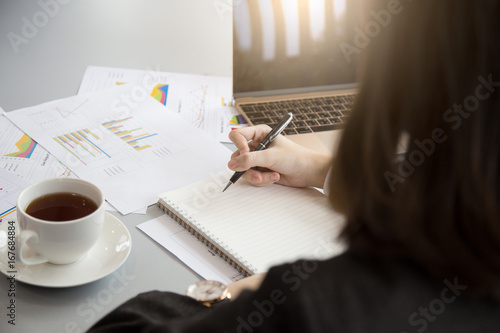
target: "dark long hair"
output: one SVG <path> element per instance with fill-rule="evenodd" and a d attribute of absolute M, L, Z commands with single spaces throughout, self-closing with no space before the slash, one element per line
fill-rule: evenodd
<path fill-rule="evenodd" d="M 332 169 L 330 198 L 335 208 L 346 215 L 347 223 L 342 235 L 353 252 L 376 255 L 399 255 L 414 261 L 438 277 L 461 276 L 477 289 L 498 293 L 500 286 L 500 0 L 431 0 L 401 1 L 400 11 L 392 15 L 390 23 L 381 28 L 378 35 L 372 34 L 370 45 L 360 51 L 364 59 L 360 91 L 353 113 L 346 125 Z M 387 8 L 392 1 L 379 1 L 375 12 Z M 398 145 L 405 142 L 405 153 L 396 158 Z"/>

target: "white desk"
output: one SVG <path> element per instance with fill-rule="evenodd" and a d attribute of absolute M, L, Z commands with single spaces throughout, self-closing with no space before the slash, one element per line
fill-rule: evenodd
<path fill-rule="evenodd" d="M 9 111 L 76 94 L 81 79 L 87 65 L 118 67 L 225 76 L 231 76 L 231 12 L 228 0 L 59 0 L 31 0 L 13 1 L 1 0 L 0 8 L 0 106 Z M 187 285 L 199 279 L 197 275 L 137 229 L 135 225 L 162 214 L 156 207 L 150 207 L 145 215 L 134 214 L 124 217 L 116 214 L 131 232 L 133 244 L 129 258 L 115 273 L 93 283 L 73 288 L 54 289 L 37 287 L 18 282 L 16 286 L 16 327 L 7 324 L 8 280 L 2 275 L 0 284 L 0 332 L 82 332 L 116 306 L 139 293 L 155 289 L 183 293 Z"/>

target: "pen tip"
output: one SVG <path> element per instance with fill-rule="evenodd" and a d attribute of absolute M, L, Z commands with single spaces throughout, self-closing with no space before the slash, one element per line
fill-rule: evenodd
<path fill-rule="evenodd" d="M 223 192 L 233 183 L 231 181 L 229 182 L 228 183 L 225 188 L 224 188 L 222 192 Z"/>

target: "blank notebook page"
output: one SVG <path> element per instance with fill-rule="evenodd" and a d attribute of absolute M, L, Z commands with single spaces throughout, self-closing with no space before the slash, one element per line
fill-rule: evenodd
<path fill-rule="evenodd" d="M 301 259 L 324 259 L 341 253 L 345 247 L 336 240 L 344 219 L 331 208 L 327 197 L 314 188 L 295 188 L 278 185 L 272 185 L 264 187 L 254 187 L 242 179 L 222 192 L 231 174 L 227 173 L 178 189 L 161 194 L 160 203 L 168 208 L 232 257 L 253 273 L 266 272 L 271 266 Z"/>

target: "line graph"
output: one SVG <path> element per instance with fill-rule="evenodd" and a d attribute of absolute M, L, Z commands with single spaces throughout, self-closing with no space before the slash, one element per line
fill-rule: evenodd
<path fill-rule="evenodd" d="M 16 210 L 16 206 L 15 206 L 13 207 L 12 207 L 2 212 L 0 212 L 0 222 L 1 222 L 3 218 L 10 214 L 15 212 Z"/>
<path fill-rule="evenodd" d="M 72 106 L 67 107 L 57 106 L 51 107 L 49 106 L 45 109 L 35 111 L 29 114 L 28 116 L 32 121 L 36 123 L 40 126 L 45 129 L 50 129 L 56 127 L 60 125 L 62 120 L 65 120 L 76 113 L 78 111 L 90 100 L 86 99 L 82 101 L 75 101 L 76 103 Z"/>
<path fill-rule="evenodd" d="M 196 89 L 191 91 L 189 95 L 191 96 L 192 104 L 191 111 L 193 115 L 193 119 L 191 123 L 198 128 L 205 128 L 205 114 L 207 106 L 206 107 L 207 101 L 208 85 L 202 85 Z"/>

